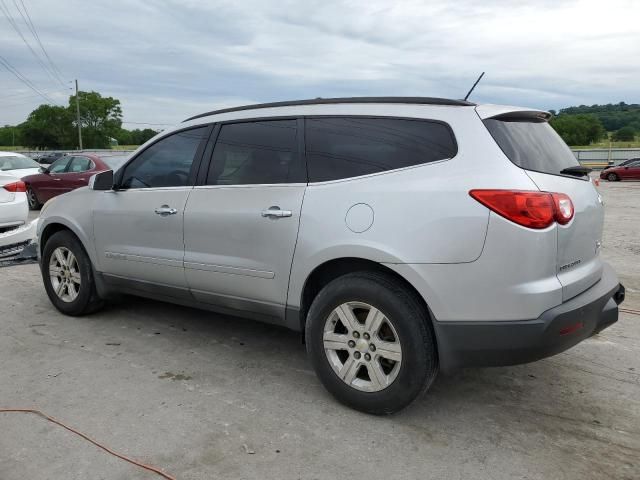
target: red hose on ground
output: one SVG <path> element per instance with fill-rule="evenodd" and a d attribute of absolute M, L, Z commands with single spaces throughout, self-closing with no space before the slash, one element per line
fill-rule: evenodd
<path fill-rule="evenodd" d="M 84 439 L 112 455 L 134 465 L 157 474 L 168 480 L 176 480 L 176 478 L 155 467 L 144 464 L 118 453 L 103 445 L 84 434 L 64 424 L 58 420 L 38 410 L 32 409 L 4 408 L 0 408 L 0 413 L 30 413 L 40 416 L 53 423 L 60 426 Z"/>

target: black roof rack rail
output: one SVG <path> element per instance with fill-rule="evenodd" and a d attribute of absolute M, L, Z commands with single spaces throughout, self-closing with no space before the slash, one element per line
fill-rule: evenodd
<path fill-rule="evenodd" d="M 242 106 L 211 111 L 190 117 L 183 121 L 184 122 L 200 118 L 217 114 L 239 111 L 266 108 L 307 105 L 326 104 L 357 103 L 391 103 L 414 104 L 436 105 L 457 106 L 475 106 L 475 103 L 463 100 L 459 100 L 431 97 L 346 97 L 344 98 L 320 98 L 304 100 L 274 102 Z"/>

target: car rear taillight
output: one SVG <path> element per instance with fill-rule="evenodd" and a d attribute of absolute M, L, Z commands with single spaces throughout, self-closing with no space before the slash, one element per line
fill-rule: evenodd
<path fill-rule="evenodd" d="M 544 229 L 556 222 L 563 225 L 568 223 L 573 217 L 574 212 L 573 205 L 569 197 L 565 194 L 534 191 L 502 190 L 471 190 L 468 194 L 494 212 L 515 223 L 533 229 Z"/>
<path fill-rule="evenodd" d="M 18 182 L 15 182 L 4 185 L 4 189 L 10 192 L 26 192 L 26 187 L 25 183 L 21 181 L 16 181 Z"/>
<path fill-rule="evenodd" d="M 574 215 L 574 208 L 571 200 L 566 194 L 560 193 L 551 193 L 553 198 L 555 206 L 555 219 L 558 224 L 564 225 L 570 222 Z"/>

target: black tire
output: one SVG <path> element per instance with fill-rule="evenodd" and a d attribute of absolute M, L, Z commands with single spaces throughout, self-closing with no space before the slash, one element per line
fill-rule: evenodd
<path fill-rule="evenodd" d="M 617 174 L 613 173 L 609 173 L 607 176 L 607 180 L 610 181 L 619 181 L 619 178 Z"/>
<path fill-rule="evenodd" d="M 27 196 L 29 208 L 31 210 L 37 210 L 41 208 L 42 207 L 42 203 L 38 200 L 37 195 L 32 189 L 30 186 L 27 189 Z"/>
<path fill-rule="evenodd" d="M 53 305 L 62 313 L 73 316 L 80 316 L 95 312 L 103 307 L 103 302 L 97 294 L 91 261 L 77 237 L 71 231 L 64 230 L 55 233 L 49 238 L 44 246 L 41 261 L 41 272 L 46 292 Z M 63 301 L 55 292 L 49 273 L 50 260 L 55 250 L 60 247 L 65 247 L 76 257 L 80 278 L 80 285 L 77 296 L 72 302 Z"/>
<path fill-rule="evenodd" d="M 326 285 L 314 299 L 307 316 L 305 337 L 308 355 L 317 375 L 327 390 L 339 401 L 357 410 L 376 415 L 391 414 L 406 407 L 420 396 L 431 385 L 437 374 L 438 368 L 436 345 L 428 314 L 416 295 L 391 276 L 374 272 L 355 272 L 338 278 Z M 364 302 L 383 312 L 396 330 L 402 351 L 402 360 L 396 377 L 386 388 L 373 392 L 361 391 L 344 382 L 333 369 L 325 352 L 323 338 L 325 324 L 334 309 L 346 302 Z"/>

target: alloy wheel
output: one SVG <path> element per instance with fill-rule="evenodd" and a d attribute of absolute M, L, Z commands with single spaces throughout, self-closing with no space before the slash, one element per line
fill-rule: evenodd
<path fill-rule="evenodd" d="M 57 296 L 63 301 L 69 303 L 74 301 L 78 296 L 81 285 L 81 277 L 78 262 L 74 254 L 68 249 L 64 247 L 58 247 L 53 252 L 50 258 L 49 265 L 49 274 L 52 287 Z"/>
<path fill-rule="evenodd" d="M 326 320 L 323 335 L 323 344 L 326 356 L 335 373 L 343 382 L 360 391 L 375 392 L 383 390 L 393 383 L 399 372 L 402 360 L 402 349 L 397 332 L 389 318 L 382 312 L 373 306 L 362 302 L 346 302 L 334 309 Z"/>

